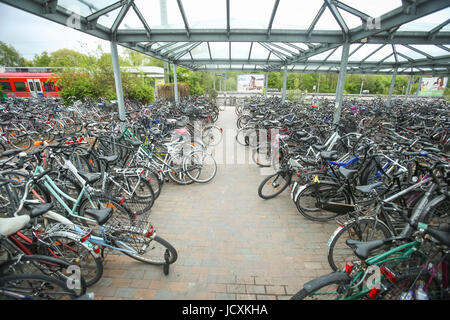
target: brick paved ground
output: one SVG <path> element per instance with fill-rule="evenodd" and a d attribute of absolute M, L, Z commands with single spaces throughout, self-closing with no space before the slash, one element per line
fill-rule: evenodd
<path fill-rule="evenodd" d="M 225 300 L 268 299 L 288 299 L 301 288 L 306 281 L 331 271 L 326 258 L 327 240 L 336 227 L 335 222 L 323 223 L 309 221 L 299 214 L 289 196 L 289 189 L 275 199 L 265 200 L 258 197 L 257 188 L 263 178 L 258 167 L 253 164 L 219 164 L 217 175 L 211 183 L 182 186 L 166 183 L 162 193 L 152 209 L 152 221 L 159 235 L 174 245 L 179 255 L 178 260 L 172 265 L 168 277 L 163 274 L 162 268 L 144 264 L 123 255 L 109 255 L 105 263 L 105 270 L 102 279 L 90 289 L 98 299 L 221 299 Z M 219 115 L 219 125 L 224 128 L 235 128 L 236 115 L 233 108 L 228 108 Z M 246 149 L 238 145 L 235 153 L 241 155 Z"/>

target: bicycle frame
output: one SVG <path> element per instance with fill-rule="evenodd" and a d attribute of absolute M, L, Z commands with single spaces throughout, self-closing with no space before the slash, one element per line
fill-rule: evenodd
<path fill-rule="evenodd" d="M 88 187 L 85 183 L 77 199 L 71 197 L 58 188 L 52 179 L 47 175 L 44 176 L 45 180 L 44 185 L 47 189 L 64 208 L 67 212 L 71 216 L 92 222 L 97 224 L 96 220 L 92 219 L 76 214 L 76 209 Z M 138 254 L 135 250 L 130 248 L 126 243 L 119 241 L 120 245 L 126 247 L 127 249 L 116 247 L 107 243 L 104 238 L 106 233 L 104 233 L 105 227 L 99 226 L 102 236 L 103 237 L 99 237 L 91 235 L 88 239 L 91 242 L 98 245 L 106 246 L 115 250 L 132 254 Z M 35 174 L 39 174 L 45 171 L 41 166 L 37 166 L 35 170 Z M 75 204 L 70 208 L 62 198 L 66 199 Z"/>

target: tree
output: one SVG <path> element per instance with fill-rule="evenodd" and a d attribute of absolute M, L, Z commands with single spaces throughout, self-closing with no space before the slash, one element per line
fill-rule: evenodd
<path fill-rule="evenodd" d="M 37 67 L 46 67 L 50 66 L 52 58 L 48 55 L 47 50 L 40 54 L 42 55 L 36 54 L 34 57 L 32 61 L 32 66 Z"/>
<path fill-rule="evenodd" d="M 0 42 L 0 65 L 2 66 L 17 67 L 25 66 L 26 65 L 26 61 L 13 46 L 7 44 L 1 41 Z"/>

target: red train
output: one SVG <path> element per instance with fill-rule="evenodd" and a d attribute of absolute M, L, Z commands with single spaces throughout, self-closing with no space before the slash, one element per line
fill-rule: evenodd
<path fill-rule="evenodd" d="M 0 89 L 9 97 L 50 97 L 59 96 L 59 89 L 55 84 L 56 80 L 53 73 L 43 73 L 9 72 L 7 73 L 0 73 Z"/>

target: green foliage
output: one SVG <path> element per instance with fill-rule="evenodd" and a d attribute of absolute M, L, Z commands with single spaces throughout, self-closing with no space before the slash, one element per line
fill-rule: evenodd
<path fill-rule="evenodd" d="M 218 93 L 215 89 L 211 88 L 207 88 L 205 91 L 205 93 L 210 101 L 215 101 L 216 97 L 217 99 Z"/>
<path fill-rule="evenodd" d="M 24 66 L 27 62 L 19 53 L 14 47 L 5 43 L 1 41 L 0 42 L 0 65 L 3 66 L 17 67 Z"/>

